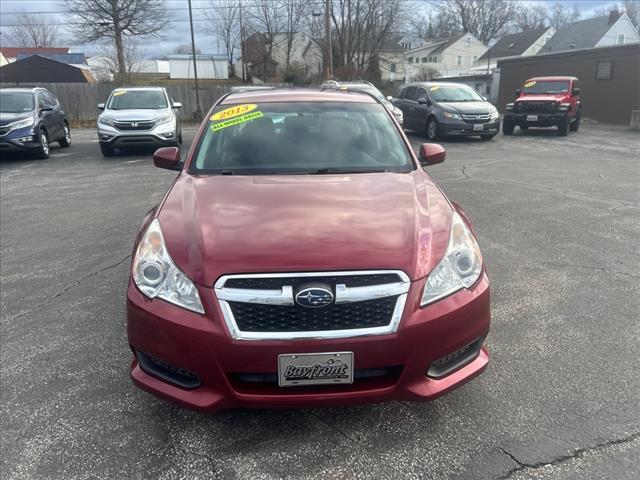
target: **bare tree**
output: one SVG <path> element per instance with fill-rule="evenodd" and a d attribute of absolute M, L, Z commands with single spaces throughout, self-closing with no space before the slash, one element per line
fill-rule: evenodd
<path fill-rule="evenodd" d="M 168 20 L 164 1 L 160 0 L 66 0 L 62 5 L 76 18 L 74 32 L 79 41 L 88 42 L 106 39 L 111 39 L 114 43 L 118 66 L 118 77 L 125 78 L 127 71 L 125 52 L 125 38 L 149 36 L 159 36 L 159 32 L 166 26 Z"/>
<path fill-rule="evenodd" d="M 575 3 L 571 6 L 558 2 L 549 10 L 547 18 L 550 25 L 556 29 L 575 22 L 579 20 L 581 13 L 578 6 Z"/>
<path fill-rule="evenodd" d="M 516 3 L 511 0 L 448 0 L 438 4 L 438 16 L 443 24 L 452 26 L 450 33 L 461 32 L 469 32 L 484 43 L 496 38 L 502 33 L 507 25 L 514 20 L 516 9 Z"/>
<path fill-rule="evenodd" d="M 215 33 L 222 41 L 229 66 L 229 71 L 233 73 L 234 59 L 235 53 L 240 44 L 241 36 L 239 21 L 239 3 L 235 0 L 210 0 L 211 10 L 206 12 L 206 15 L 211 24 Z"/>
<path fill-rule="evenodd" d="M 15 46 L 26 48 L 32 48 L 51 47 L 56 45 L 60 39 L 56 27 L 52 25 L 42 16 L 28 13 L 24 11 L 20 11 L 16 16 L 14 23 L 9 29 L 9 35 Z"/>
<path fill-rule="evenodd" d="M 249 29 L 264 34 L 265 50 L 267 59 L 271 61 L 272 57 L 273 46 L 276 35 L 284 31 L 286 23 L 285 14 L 283 10 L 283 2 L 280 0 L 253 0 L 253 3 L 248 12 L 250 26 Z"/>
<path fill-rule="evenodd" d="M 623 9 L 630 19 L 637 32 L 640 33 L 640 3 L 634 0 L 625 0 L 622 5 Z"/>
<path fill-rule="evenodd" d="M 131 83 L 131 74 L 140 70 L 140 64 L 143 57 L 143 53 L 137 40 L 129 38 L 124 40 L 123 51 L 125 66 L 125 71 L 123 75 L 120 70 L 119 56 L 114 44 L 110 42 L 105 42 L 99 50 L 97 54 L 103 58 L 104 64 L 114 78 L 120 75 L 120 81 L 123 82 Z"/>
<path fill-rule="evenodd" d="M 534 30 L 546 27 L 548 25 L 547 10 L 542 4 L 535 4 L 527 5 L 523 4 L 518 6 L 514 16 L 514 22 L 520 31 Z"/>
<path fill-rule="evenodd" d="M 440 72 L 436 68 L 427 66 L 421 66 L 415 74 L 412 80 L 418 82 L 426 81 L 430 81 L 441 77 Z"/>
<path fill-rule="evenodd" d="M 186 55 L 191 55 L 192 53 L 192 46 L 189 44 L 182 44 L 178 46 L 174 49 L 173 53 L 177 54 Z M 201 50 L 197 48 L 195 50 L 196 55 L 201 54 Z"/>
<path fill-rule="evenodd" d="M 293 44 L 296 36 L 299 32 L 301 28 L 306 10 L 306 4 L 295 0 L 285 0 L 283 9 L 285 16 L 285 26 L 284 30 L 286 42 L 285 57 L 285 67 L 288 72 L 291 66 L 291 55 L 293 48 Z"/>

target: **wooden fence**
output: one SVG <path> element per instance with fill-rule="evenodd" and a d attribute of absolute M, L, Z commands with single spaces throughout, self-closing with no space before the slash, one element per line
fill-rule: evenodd
<path fill-rule="evenodd" d="M 57 96 L 70 122 L 74 125 L 89 125 L 94 124 L 100 112 L 97 108 L 97 104 L 105 102 L 111 92 L 116 86 L 109 83 L 86 84 L 82 83 L 53 83 L 37 85 L 47 89 Z M 172 84 L 164 86 L 174 101 L 182 103 L 181 116 L 183 120 L 190 121 L 196 108 L 196 92 L 193 84 Z M 199 87 L 200 106 L 205 115 L 217 99 L 230 90 L 231 85 L 204 85 Z M 16 85 L 5 84 L 0 87 L 15 87 Z"/>

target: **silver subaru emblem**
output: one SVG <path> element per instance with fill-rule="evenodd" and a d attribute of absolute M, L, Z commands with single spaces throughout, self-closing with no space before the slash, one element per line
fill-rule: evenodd
<path fill-rule="evenodd" d="M 298 305 L 309 308 L 315 308 L 327 306 L 333 302 L 334 298 L 332 291 L 328 287 L 313 287 L 303 288 L 295 295 L 295 300 Z"/>

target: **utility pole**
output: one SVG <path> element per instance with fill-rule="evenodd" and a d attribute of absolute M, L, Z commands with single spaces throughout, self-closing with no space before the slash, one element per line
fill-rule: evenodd
<path fill-rule="evenodd" d="M 246 71 L 245 67 L 246 63 L 245 52 L 245 48 L 244 29 L 242 13 L 242 0 L 239 0 L 239 19 L 241 48 L 241 62 L 242 78 L 243 84 L 246 80 Z"/>
<path fill-rule="evenodd" d="M 331 79 L 333 76 L 333 65 L 332 44 L 330 20 L 330 0 L 325 0 L 325 34 L 327 45 L 327 79 Z"/>
<path fill-rule="evenodd" d="M 197 68 L 196 51 L 195 44 L 193 23 L 192 14 L 192 9 L 191 0 L 188 0 L 189 18 L 192 49 L 192 54 L 194 70 L 194 74 L 196 95 L 196 110 L 193 115 L 195 121 L 200 122 L 202 118 L 202 111 L 200 107 L 199 90 Z"/>

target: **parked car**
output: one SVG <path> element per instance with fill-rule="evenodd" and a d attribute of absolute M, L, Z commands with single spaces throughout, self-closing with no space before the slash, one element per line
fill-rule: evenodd
<path fill-rule="evenodd" d="M 0 151 L 27 152 L 33 153 L 39 158 L 45 159 L 49 157 L 50 151 L 50 143 L 58 142 L 61 147 L 69 147 L 71 143 L 71 132 L 67 118 L 55 95 L 44 88 L 7 88 L 0 90 Z"/>
<path fill-rule="evenodd" d="M 113 90 L 105 104 L 101 103 L 97 107 L 103 111 L 98 117 L 97 126 L 100 147 L 104 156 L 113 156 L 117 148 L 123 148 L 141 146 L 179 146 L 182 142 L 182 135 L 180 118 L 178 111 L 183 105 L 172 100 L 165 89 L 160 87 L 138 87 L 134 88 L 120 88 Z"/>
<path fill-rule="evenodd" d="M 364 92 L 373 96 L 381 103 L 390 110 L 400 125 L 403 125 L 403 111 L 393 105 L 389 98 L 385 97 L 374 85 L 369 82 L 364 81 L 352 82 L 338 82 L 334 80 L 325 81 L 321 86 L 321 90 L 336 90 L 349 91 Z"/>
<path fill-rule="evenodd" d="M 132 353 L 131 376 L 136 385 L 158 396 L 195 409 L 208 410 L 235 407 L 291 407 L 347 404 L 391 400 L 430 400 L 453 390 L 480 374 L 489 363 L 484 341 L 490 325 L 489 284 L 481 254 L 467 217 L 459 206 L 450 202 L 422 167 L 445 161 L 445 150 L 437 144 L 423 144 L 417 157 L 406 137 L 394 124 L 388 109 L 367 94 L 301 90 L 232 93 L 222 97 L 208 114 L 184 162 L 177 147 L 160 148 L 154 155 L 154 165 L 179 172 L 164 200 L 146 215 L 136 238 L 127 295 L 127 332 Z"/>
<path fill-rule="evenodd" d="M 500 117 L 496 108 L 473 89 L 463 84 L 442 82 L 423 82 L 404 85 L 394 96 L 393 103 L 404 112 L 404 127 L 419 132 L 425 132 L 430 141 L 440 137 L 455 136 L 479 136 L 483 139 L 491 139 L 500 131 Z"/>
<path fill-rule="evenodd" d="M 521 89 L 516 89 L 516 102 L 507 104 L 503 124 L 503 134 L 512 135 L 516 125 L 522 130 L 527 130 L 530 126 L 539 127 L 548 127 L 553 126 L 557 127 L 558 136 L 566 136 L 569 131 L 578 131 L 581 122 L 582 110 L 577 77 L 557 77 L 537 77 L 529 79 L 524 83 Z"/>

